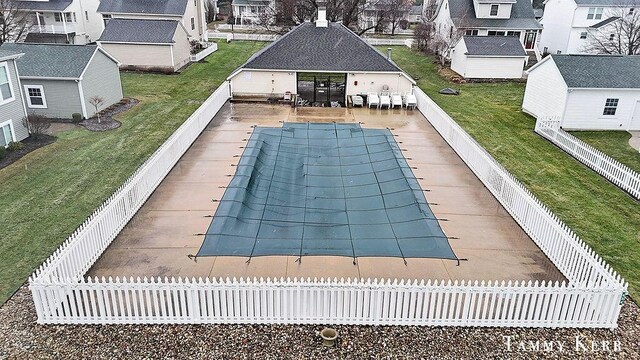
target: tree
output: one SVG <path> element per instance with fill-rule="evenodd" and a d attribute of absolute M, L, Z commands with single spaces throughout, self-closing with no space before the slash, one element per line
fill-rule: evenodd
<path fill-rule="evenodd" d="M 633 11 L 633 6 L 631 5 L 627 8 L 622 8 L 609 11 L 603 15 L 603 21 L 610 20 L 610 22 L 600 27 L 588 29 L 588 43 L 585 47 L 586 52 L 592 53 L 605 54 L 640 55 L 640 11 Z"/>
<path fill-rule="evenodd" d="M 14 42 L 23 39 L 29 32 L 33 25 L 32 16 L 27 12 L 22 10 L 18 7 L 19 1 L 15 0 L 0 0 L 0 45 L 6 42 Z"/>
<path fill-rule="evenodd" d="M 421 51 L 425 51 L 429 49 L 430 42 L 433 35 L 433 23 L 422 22 L 417 25 L 414 31 L 414 42 L 417 49 Z"/>
<path fill-rule="evenodd" d="M 380 5 L 384 12 L 389 26 L 391 27 L 391 34 L 394 35 L 397 28 L 402 20 L 405 19 L 413 4 L 413 0 L 383 0 Z"/>
<path fill-rule="evenodd" d="M 104 102 L 105 101 L 103 97 L 98 96 L 94 96 L 89 99 L 89 103 L 93 105 L 95 107 L 96 111 L 96 115 L 98 119 L 98 123 L 102 122 L 101 121 L 99 110 L 99 108 Z"/>
<path fill-rule="evenodd" d="M 216 2 L 213 0 L 205 0 L 204 3 L 206 22 L 209 23 L 216 21 L 217 13 Z"/>

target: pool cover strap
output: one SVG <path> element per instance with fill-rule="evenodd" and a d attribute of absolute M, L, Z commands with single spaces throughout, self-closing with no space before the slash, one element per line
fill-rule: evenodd
<path fill-rule="evenodd" d="M 241 157 L 235 173 L 220 202 L 197 256 L 262 256 L 273 255 L 296 256 L 317 255 L 359 257 L 441 258 L 457 260 L 448 241 L 426 201 L 424 194 L 389 130 L 377 129 L 363 129 L 357 124 L 315 123 L 285 123 L 282 128 L 256 127 Z"/>

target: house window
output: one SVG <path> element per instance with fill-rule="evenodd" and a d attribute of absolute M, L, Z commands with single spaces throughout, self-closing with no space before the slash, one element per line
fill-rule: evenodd
<path fill-rule="evenodd" d="M 14 100 L 14 95 L 10 77 L 9 72 L 8 64 L 5 62 L 0 64 L 0 104 L 7 103 Z"/>
<path fill-rule="evenodd" d="M 612 116 L 616 114 L 617 107 L 618 105 L 619 99 L 615 98 L 607 98 L 605 104 L 603 114 L 604 115 L 608 115 Z"/>
<path fill-rule="evenodd" d="M 9 143 L 11 143 L 15 138 L 13 133 L 13 129 L 11 120 L 0 123 L 0 146 L 5 147 L 7 147 Z"/>
<path fill-rule="evenodd" d="M 43 86 L 37 85 L 24 85 L 27 103 L 30 108 L 47 108 L 46 100 L 44 92 Z"/>
<path fill-rule="evenodd" d="M 521 32 L 519 31 L 508 31 L 506 35 L 509 36 L 513 37 L 517 37 L 519 38 L 521 34 Z"/>
<path fill-rule="evenodd" d="M 491 7 L 490 12 L 490 16 L 497 16 L 498 14 L 499 5 L 495 4 L 492 4 Z"/>
<path fill-rule="evenodd" d="M 505 36 L 505 32 L 503 31 L 488 31 L 488 36 Z"/>
<path fill-rule="evenodd" d="M 587 37 L 587 32 L 581 32 L 580 35 L 580 39 L 586 39 Z"/>
<path fill-rule="evenodd" d="M 465 31 L 465 35 L 470 36 L 477 36 L 478 34 L 478 30 L 476 29 L 469 29 Z"/>
<path fill-rule="evenodd" d="M 615 38 L 615 34 L 610 34 L 609 39 L 611 41 L 613 41 Z"/>
<path fill-rule="evenodd" d="M 109 21 L 112 17 L 112 15 L 103 15 L 103 20 L 105 27 Z"/>
<path fill-rule="evenodd" d="M 89 20 L 88 11 L 85 11 L 85 18 L 88 23 Z"/>
<path fill-rule="evenodd" d="M 194 30 L 195 30 L 195 19 L 193 16 L 190 21 L 191 21 L 191 29 Z"/>
<path fill-rule="evenodd" d="M 592 19 L 599 20 L 602 18 L 603 12 L 603 8 L 599 7 L 601 8 L 589 8 L 588 11 L 587 19 L 591 20 Z"/>
<path fill-rule="evenodd" d="M 629 15 L 633 15 L 635 10 L 634 8 L 630 8 L 629 11 L 628 15 L 629 13 Z"/>
<path fill-rule="evenodd" d="M 62 22 L 62 13 L 54 13 L 54 18 L 55 22 Z"/>

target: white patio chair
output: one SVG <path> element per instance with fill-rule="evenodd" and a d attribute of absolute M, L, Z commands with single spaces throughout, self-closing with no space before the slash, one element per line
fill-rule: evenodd
<path fill-rule="evenodd" d="M 391 98 L 389 92 L 385 91 L 381 92 L 380 95 L 379 100 L 380 104 L 380 108 L 385 108 L 385 106 L 388 110 L 391 106 Z"/>
<path fill-rule="evenodd" d="M 400 94 L 393 92 L 395 93 L 391 93 L 391 106 L 394 108 L 398 107 L 402 108 L 403 106 L 403 102 L 402 98 Z"/>
<path fill-rule="evenodd" d="M 357 105 L 358 107 L 362 107 L 364 105 L 364 101 L 362 97 L 358 95 L 354 95 L 353 97 L 352 95 L 352 104 L 355 108 Z"/>
<path fill-rule="evenodd" d="M 368 106 L 369 108 L 374 107 L 378 108 L 380 105 L 380 100 L 377 94 L 372 92 L 367 94 L 367 100 Z"/>
<path fill-rule="evenodd" d="M 417 102 L 416 97 L 414 94 L 410 93 L 406 93 L 404 99 L 404 104 L 407 109 L 415 109 L 417 106 Z"/>

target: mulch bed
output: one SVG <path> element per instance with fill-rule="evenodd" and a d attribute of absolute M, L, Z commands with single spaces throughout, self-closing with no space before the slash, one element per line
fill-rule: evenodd
<path fill-rule="evenodd" d="M 0 170 L 18 160 L 29 153 L 40 148 L 55 142 L 57 138 L 54 136 L 43 134 L 41 134 L 38 138 L 31 136 L 21 141 L 25 145 L 23 149 L 18 150 L 14 151 L 7 151 L 4 157 L 0 161 Z"/>
<path fill-rule="evenodd" d="M 319 332 L 324 326 L 318 325 L 38 325 L 30 293 L 25 285 L 0 308 L 0 359 L 246 359 L 393 359 L 526 359 L 543 358 L 566 359 L 604 359 L 611 358 L 640 359 L 640 308 L 628 299 L 623 307 L 618 329 L 573 329 L 491 328 L 401 326 L 335 326 L 338 333 L 337 348 L 322 347 Z M 544 342 L 555 341 L 554 348 L 545 350 Z M 576 339 L 586 348 L 576 347 Z M 603 349 L 603 341 L 607 341 L 607 350 Z M 564 345 L 560 350 L 557 341 Z"/>
<path fill-rule="evenodd" d="M 130 98 L 123 98 L 120 102 L 115 104 L 100 112 L 100 122 L 98 122 L 97 116 L 79 122 L 79 124 L 87 129 L 87 130 L 100 132 L 115 129 L 121 126 L 121 123 L 113 118 L 116 115 L 128 110 L 140 102 L 136 99 Z"/>

